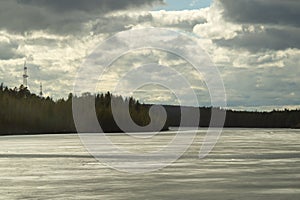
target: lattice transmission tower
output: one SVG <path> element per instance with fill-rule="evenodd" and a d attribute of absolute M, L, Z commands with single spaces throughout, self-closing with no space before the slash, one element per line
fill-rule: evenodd
<path fill-rule="evenodd" d="M 26 61 L 25 60 L 24 67 L 23 82 L 23 86 L 26 87 L 28 87 L 28 76 L 29 78 L 28 73 L 28 69 L 26 65 Z"/>

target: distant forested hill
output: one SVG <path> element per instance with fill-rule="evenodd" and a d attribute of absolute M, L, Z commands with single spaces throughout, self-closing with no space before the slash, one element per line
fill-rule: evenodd
<path fill-rule="evenodd" d="M 226 110 L 226 119 L 224 126 L 228 128 L 288 128 L 300 128 L 300 110 L 286 110 L 288 109 L 282 111 L 262 112 L 236 111 Z M 168 124 L 171 126 L 179 126 L 180 122 L 180 107 L 176 106 L 165 106 L 168 114 Z M 200 118 L 199 127 L 208 127 L 210 123 L 211 113 L 212 109 L 214 109 L 221 112 L 225 112 L 224 110 L 216 108 L 201 108 L 192 108 L 195 109 L 199 109 L 200 113 Z"/>
<path fill-rule="evenodd" d="M 74 97 L 70 93 L 67 99 L 60 99 L 56 101 L 48 97 L 44 98 L 38 96 L 30 92 L 27 88 L 22 86 L 11 89 L 0 84 L 0 135 L 15 134 L 50 133 L 72 133 L 76 132 L 72 112 L 72 99 L 84 101 L 87 98 L 95 98 L 95 109 L 98 120 L 104 132 L 121 132 L 112 115 L 111 104 L 111 100 L 117 101 L 122 104 L 128 104 L 131 117 L 135 123 L 141 126 L 145 126 L 150 123 L 149 110 L 151 105 L 141 104 L 133 98 L 123 98 L 119 96 L 115 96 L 110 93 L 94 95 L 85 95 L 78 97 Z M 293 128 L 300 127 L 300 110 L 290 110 L 266 112 L 252 112 L 240 111 L 242 112 L 228 110 L 226 113 L 225 127 L 260 128 Z M 165 107 L 167 114 L 167 120 L 162 130 L 167 130 L 169 126 L 180 126 L 181 111 L 179 106 L 170 106 L 166 105 Z M 208 127 L 210 122 L 211 114 L 212 109 L 222 112 L 226 111 L 216 108 L 205 108 L 183 107 L 184 109 L 195 110 L 200 110 L 200 120 L 198 125 L 201 127 Z M 157 122 L 161 121 L 162 116 L 157 115 L 152 119 Z"/>

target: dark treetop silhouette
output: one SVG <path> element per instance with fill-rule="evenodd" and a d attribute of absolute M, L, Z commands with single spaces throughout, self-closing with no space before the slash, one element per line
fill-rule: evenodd
<path fill-rule="evenodd" d="M 19 88 L 10 89 L 2 84 L 0 86 L 0 135 L 19 134 L 50 133 L 72 133 L 76 132 L 72 114 L 72 98 L 83 100 L 92 96 L 88 93 L 78 97 L 69 94 L 67 99 L 60 99 L 55 101 L 49 97 L 44 98 L 32 93 L 25 87 L 21 85 Z M 225 122 L 225 127 L 263 128 L 300 128 L 300 110 L 290 110 L 266 112 L 260 112 L 234 111 L 228 110 Z M 96 115 L 101 126 L 104 132 L 122 132 L 114 120 L 111 109 L 111 100 L 115 100 L 129 105 L 130 114 L 134 122 L 141 126 L 145 126 L 150 123 L 149 110 L 152 105 L 141 104 L 132 97 L 123 99 L 121 96 L 115 96 L 108 92 L 105 94 L 92 95 L 95 100 Z M 165 107 L 167 114 L 167 120 L 162 130 L 167 130 L 169 126 L 179 126 L 181 114 L 179 106 L 166 106 Z M 209 126 L 212 109 L 216 109 L 220 111 L 225 111 L 218 108 L 199 108 L 185 107 L 191 109 L 199 109 L 200 113 L 199 127 L 205 127 Z M 160 116 L 153 116 L 160 121 Z"/>

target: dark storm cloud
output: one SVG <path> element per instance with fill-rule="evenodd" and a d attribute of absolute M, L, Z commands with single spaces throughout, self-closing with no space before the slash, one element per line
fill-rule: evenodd
<path fill-rule="evenodd" d="M 261 32 L 244 32 L 239 34 L 235 37 L 231 39 L 225 40 L 227 39 L 214 40 L 215 43 L 222 46 L 236 48 L 240 48 L 249 50 L 252 52 L 270 50 L 284 50 L 290 48 L 296 48 L 300 49 L 300 29 L 296 28 L 279 29 L 275 28 L 268 28 Z"/>
<path fill-rule="evenodd" d="M 118 10 L 138 8 L 145 6 L 149 6 L 160 3 L 163 3 L 163 0 L 5 0 L 0 2 L 0 29 L 4 29 L 16 32 L 21 32 L 35 30 L 47 30 L 60 33 L 79 31 L 81 30 L 82 23 L 86 22 L 92 19 L 100 17 L 107 13 Z"/>
<path fill-rule="evenodd" d="M 112 11 L 138 7 L 148 5 L 152 6 L 155 3 L 161 3 L 164 1 L 160 0 L 19 0 L 16 2 L 26 5 L 37 6 L 52 9 L 53 11 L 60 12 L 80 11 L 91 12 L 98 12 L 99 10 L 103 12 L 108 12 Z"/>
<path fill-rule="evenodd" d="M 243 31 L 239 31 L 234 38 L 215 40 L 214 42 L 222 46 L 230 47 L 240 49 L 238 48 L 246 49 L 252 52 L 258 51 L 275 50 L 283 50 L 291 48 L 295 48 L 300 49 L 300 0 L 214 0 L 219 3 L 223 12 L 222 14 L 225 20 L 242 25 L 246 27 Z M 254 27 L 255 31 L 250 31 L 246 28 L 250 27 Z"/>
<path fill-rule="evenodd" d="M 221 4 L 224 9 L 224 17 L 229 20 L 239 23 L 262 24 L 280 24 L 289 25 L 300 26 L 300 0 L 218 0 Z"/>

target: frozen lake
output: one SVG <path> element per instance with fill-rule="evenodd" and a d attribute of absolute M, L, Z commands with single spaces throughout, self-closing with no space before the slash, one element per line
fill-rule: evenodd
<path fill-rule="evenodd" d="M 106 200 L 133 199 L 147 199 L 151 200 L 162 199 L 218 199 L 223 200 L 230 199 L 268 199 L 272 200 L 281 199 L 300 199 L 300 130 L 274 129 L 225 129 L 218 143 L 209 156 L 201 160 L 197 158 L 204 135 L 200 130 L 193 144 L 181 158 L 171 165 L 158 171 L 136 175 L 118 171 L 110 168 L 91 157 L 82 144 L 78 135 L 47 135 L 25 136 L 12 136 L 0 137 L 0 199 L 102 199 Z M 128 143 L 128 136 L 122 135 L 110 137 L 119 144 L 138 151 L 155 148 L 165 144 L 165 142 L 171 140 L 173 136 L 171 132 L 167 134 L 158 135 L 156 142 L 149 146 L 143 143 L 134 145 Z"/>

